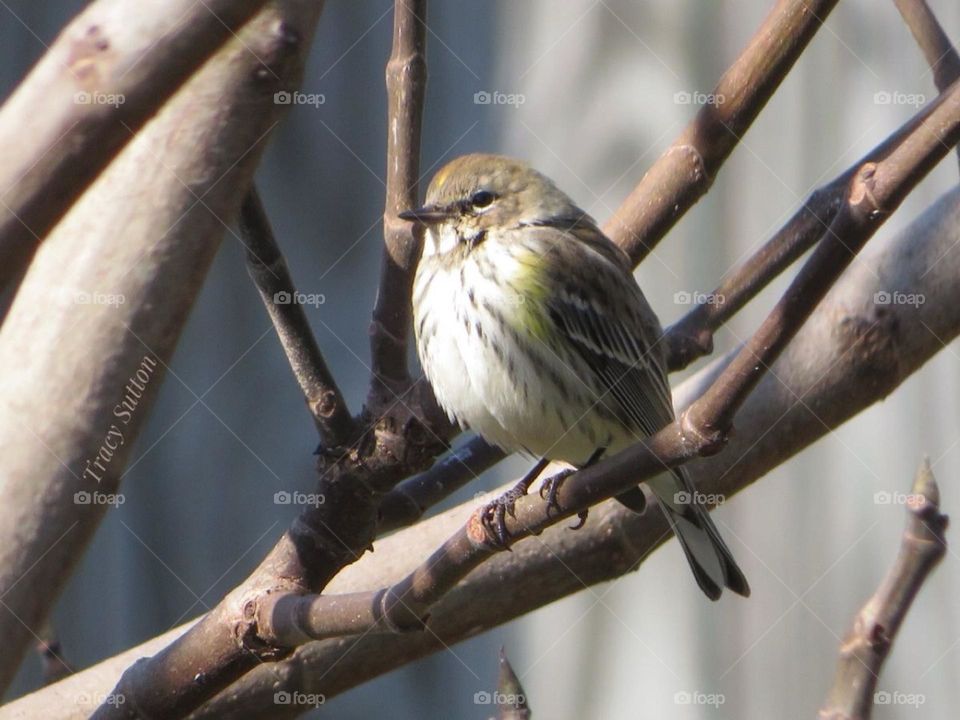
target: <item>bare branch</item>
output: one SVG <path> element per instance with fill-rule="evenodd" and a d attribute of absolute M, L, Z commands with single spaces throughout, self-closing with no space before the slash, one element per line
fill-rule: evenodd
<path fill-rule="evenodd" d="M 532 716 L 524 689 L 522 685 L 506 655 L 505 650 L 501 648 L 499 656 L 499 664 L 500 670 L 498 684 L 498 691 L 499 695 L 496 699 L 498 712 L 497 720 L 529 720 Z"/>
<path fill-rule="evenodd" d="M 713 351 L 713 334 L 785 269 L 816 243 L 834 220 L 843 203 L 850 181 L 863 166 L 880 161 L 923 121 L 918 117 L 900 128 L 843 173 L 811 194 L 801 208 L 760 249 L 719 284 L 711 294 L 721 302 L 699 304 L 666 331 L 668 365 L 671 371 L 683 369 L 691 362 Z"/>
<path fill-rule="evenodd" d="M 651 168 L 604 226 L 607 235 L 626 250 L 635 264 L 640 262 L 668 232 L 679 218 L 707 192 L 723 164 L 775 91 L 835 5 L 838 0 L 779 0 L 741 54 L 720 80 L 713 92 L 714 97 L 723 99 L 721 103 L 704 105 L 696 117 Z"/>
<path fill-rule="evenodd" d="M 0 176 L 0 289 L 6 286 L 24 267 L 40 242 L 106 166 L 177 88 L 261 7 L 266 0 L 209 0 L 205 3 L 183 0 L 138 3 L 135 13 L 125 0 L 100 0 L 92 4 L 69 25 L 0 111 L 0 147 L 4 148 Z M 22 132 L 29 119 L 30 133 Z"/>
<path fill-rule="evenodd" d="M 240 228 L 245 240 L 247 267 L 276 330 L 295 377 L 300 386 L 323 443 L 329 450 L 349 444 L 356 436 L 355 425 L 341 392 L 327 366 L 304 312 L 284 258 L 277 244 L 258 193 L 255 187 L 250 190 L 241 207 Z"/>
<path fill-rule="evenodd" d="M 893 0 L 896 6 L 913 35 L 933 73 L 935 85 L 941 93 L 960 77 L 960 57 L 925 0 Z M 960 158 L 960 149 L 958 149 L 958 158 Z"/>
<path fill-rule="evenodd" d="M 396 214 L 417 205 L 421 125 L 427 73 L 425 50 L 427 0 L 396 0 L 393 35 L 393 50 L 386 69 L 388 104 L 387 185 L 384 225 L 385 244 L 379 288 L 371 326 L 371 351 L 373 375 L 367 403 L 370 412 L 375 415 L 393 401 L 394 393 L 402 392 L 410 383 L 407 361 L 407 339 L 410 329 L 410 300 L 413 276 L 419 255 L 420 241 L 413 233 L 411 224 L 398 218 Z"/>
<path fill-rule="evenodd" d="M 939 490 L 928 461 L 924 460 L 918 469 L 907 505 L 907 524 L 895 562 L 875 593 L 859 612 L 841 645 L 837 670 L 824 707 L 819 714 L 820 720 L 868 720 L 871 714 L 880 672 L 902 623 L 921 587 L 945 554 L 947 545 L 945 535 L 948 519 L 940 510 Z"/>
<path fill-rule="evenodd" d="M 415 523 L 426 511 L 460 488 L 474 480 L 482 473 L 505 457 L 507 453 L 476 436 L 425 471 L 401 483 L 383 497 L 379 507 L 378 535 Z"/>

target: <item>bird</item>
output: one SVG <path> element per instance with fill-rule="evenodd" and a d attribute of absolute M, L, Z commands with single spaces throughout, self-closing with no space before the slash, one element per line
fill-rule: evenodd
<path fill-rule="evenodd" d="M 581 469 L 652 435 L 676 419 L 663 354 L 660 323 L 634 278 L 627 254 L 602 233 L 594 219 L 548 178 L 520 160 L 500 155 L 477 153 L 456 158 L 440 169 L 430 181 L 423 206 L 398 213 L 400 218 L 423 226 L 424 243 L 413 280 L 412 313 L 419 362 L 438 402 L 450 419 L 503 449 L 540 459 L 513 491 L 500 498 L 497 535 L 504 541 L 503 515 L 551 460 Z M 678 539 L 700 588 L 713 601 L 727 588 L 746 598 L 751 588 L 702 502 L 685 468 L 680 466 L 646 481 Z M 638 486 L 616 498 L 633 511 L 644 512 L 645 496 Z"/>

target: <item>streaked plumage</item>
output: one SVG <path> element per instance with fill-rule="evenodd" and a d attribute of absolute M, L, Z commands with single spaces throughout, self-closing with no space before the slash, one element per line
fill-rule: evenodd
<path fill-rule="evenodd" d="M 469 155 L 453 161 L 437 173 L 428 190 L 425 207 L 404 215 L 427 226 L 425 248 L 416 274 L 413 296 L 415 332 L 420 361 L 441 405 L 453 419 L 503 448 L 582 466 L 602 447 L 610 455 L 649 436 L 673 420 L 674 414 L 660 347 L 661 328 L 630 272 L 628 257 L 602 234 L 594 222 L 548 179 L 518 161 L 493 155 Z M 705 510 L 697 503 L 679 502 L 678 493 L 696 497 L 687 474 L 681 469 L 649 481 L 676 532 L 701 587 L 714 600 L 726 586 L 746 596 L 750 588 Z M 637 489 L 619 498 L 630 508 L 642 510 L 642 493 Z"/>

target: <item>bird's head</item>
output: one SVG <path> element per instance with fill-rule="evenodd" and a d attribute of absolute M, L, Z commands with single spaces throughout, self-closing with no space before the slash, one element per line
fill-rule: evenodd
<path fill-rule="evenodd" d="M 401 218 L 422 223 L 427 229 L 426 256 L 471 248 L 482 242 L 488 232 L 540 225 L 571 225 L 589 218 L 549 179 L 522 162 L 508 157 L 486 154 L 471 154 L 455 159 L 439 170 L 430 183 L 423 207 L 399 213 Z"/>

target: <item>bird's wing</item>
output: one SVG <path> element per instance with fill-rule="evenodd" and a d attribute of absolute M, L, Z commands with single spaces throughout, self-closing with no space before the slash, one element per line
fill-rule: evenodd
<path fill-rule="evenodd" d="M 549 295 L 549 315 L 559 332 L 595 375 L 604 391 L 614 398 L 626 423 L 646 435 L 652 435 L 673 420 L 674 413 L 659 341 L 661 333 L 657 320 L 631 274 L 624 254 L 594 226 L 587 224 L 577 227 L 552 230 L 565 237 L 556 236 L 548 251 L 567 255 L 561 262 L 546 262 L 556 275 L 550 279 L 554 290 Z"/>

